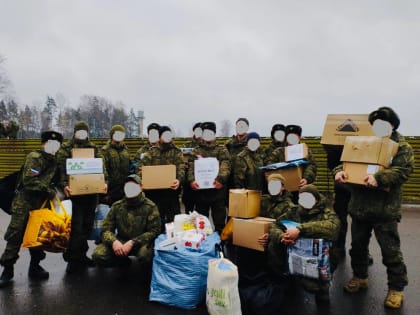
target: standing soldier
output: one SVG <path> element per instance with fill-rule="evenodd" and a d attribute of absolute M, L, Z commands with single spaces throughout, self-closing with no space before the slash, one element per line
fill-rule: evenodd
<path fill-rule="evenodd" d="M 148 136 L 148 143 L 139 148 L 136 153 L 134 157 L 134 162 L 137 168 L 138 163 L 146 152 L 152 147 L 154 146 L 158 146 L 159 144 L 159 128 L 160 128 L 159 124 L 155 123 L 152 123 L 147 126 Z"/>
<path fill-rule="evenodd" d="M 191 152 L 184 152 L 184 160 L 186 160 L 185 167 L 185 179 L 182 188 L 182 201 L 184 205 L 186 213 L 192 212 L 195 208 L 195 193 L 191 188 L 188 181 L 188 168 L 189 160 L 191 157 Z M 192 127 L 193 135 L 192 140 L 184 143 L 182 147 L 185 148 L 193 148 L 197 147 L 202 140 L 202 133 L 201 122 L 197 122 L 199 123 L 194 124 L 193 129 Z"/>
<path fill-rule="evenodd" d="M 18 180 L 17 193 L 12 204 L 12 213 L 10 222 L 4 237 L 7 242 L 5 250 L 0 259 L 0 263 L 4 268 L 3 272 L 0 278 L 0 287 L 5 287 L 10 284 L 14 274 L 14 266 L 19 256 L 18 254 L 22 243 L 29 215 L 29 211 L 40 208 L 43 202 L 47 199 L 52 200 L 56 194 L 54 187 L 54 183 L 58 180 L 57 171 L 58 170 L 55 155 L 63 139 L 62 135 L 54 131 L 46 131 L 41 134 L 41 139 L 42 145 L 41 149 L 29 153 L 26 158 Z M 41 280 L 48 279 L 49 273 L 42 268 L 39 264 L 46 256 L 42 249 L 38 248 L 29 248 L 31 258 L 28 275 L 30 279 Z"/>
<path fill-rule="evenodd" d="M 94 221 L 95 211 L 98 201 L 98 194 L 90 194 L 73 196 L 68 182 L 68 178 L 66 174 L 66 159 L 71 158 L 73 149 L 80 148 L 90 148 L 94 149 L 94 158 L 101 158 L 98 148 L 95 144 L 90 141 L 88 137 L 89 127 L 85 121 L 80 121 L 75 124 L 73 136 L 69 141 L 63 144 L 57 154 L 57 158 L 60 170 L 60 188 L 63 189 L 65 196 L 71 199 L 72 203 L 72 212 L 71 231 L 69 245 L 63 256 L 67 263 L 66 273 L 71 274 L 83 272 L 85 268 L 94 266 L 93 261 L 86 256 L 89 247 L 87 241 L 92 229 Z M 103 170 L 106 178 L 106 169 Z"/>
<path fill-rule="evenodd" d="M 351 229 L 352 240 L 350 253 L 353 272 L 353 278 L 343 287 L 347 292 L 354 293 L 368 288 L 368 266 L 369 262 L 368 253 L 369 242 L 373 230 L 380 247 L 382 255 L 382 262 L 386 266 L 388 278 L 388 293 L 384 302 L 385 306 L 391 308 L 400 308 L 403 301 L 403 291 L 408 282 L 407 272 L 400 246 L 400 238 L 398 230 L 398 224 L 401 218 L 402 184 L 407 181 L 414 168 L 414 157 L 412 148 L 401 134 L 397 132 L 400 122 L 398 115 L 390 107 L 381 107 L 371 113 L 368 118 L 376 135 L 380 137 L 387 137 L 398 143 L 398 150 L 389 168 L 367 175 L 365 179 L 365 185 L 348 185 L 351 192 L 348 209 L 352 218 Z M 335 180 L 340 183 L 345 183 L 348 176 L 341 165 L 335 168 Z"/>
<path fill-rule="evenodd" d="M 242 188 L 254 190 L 258 190 L 262 191 L 263 187 L 263 175 L 260 169 L 263 165 L 263 151 L 260 145 L 260 137 L 258 133 L 254 132 L 247 133 L 247 144 L 245 148 L 237 156 L 235 162 L 233 177 L 233 188 Z"/>
<path fill-rule="evenodd" d="M 193 190 L 196 191 L 196 207 L 198 212 L 208 217 L 211 208 L 213 222 L 215 226 L 215 230 L 221 233 L 226 222 L 226 215 L 225 198 L 227 193 L 227 189 L 226 185 L 230 174 L 230 158 L 229 153 L 225 146 L 216 144 L 216 124 L 213 122 L 202 122 L 203 136 L 203 140 L 198 147 L 194 148 L 192 153 L 193 157 L 189 165 L 188 176 L 188 180 Z M 208 157 L 212 157 L 217 159 L 219 164 L 219 171 L 213 183 L 214 188 L 210 189 L 201 189 L 195 178 L 195 170 L 194 161 L 201 158 L 206 158 Z"/>
<path fill-rule="evenodd" d="M 180 213 L 179 196 L 179 190 L 181 182 L 185 177 L 185 171 L 183 157 L 181 150 L 173 143 L 173 138 L 171 130 L 168 126 L 161 126 L 159 130 L 160 143 L 158 146 L 154 146 L 146 152 L 140 161 L 138 170 L 140 176 L 142 166 L 157 165 L 176 165 L 176 178 L 169 189 L 153 189 L 145 191 L 146 196 L 156 204 L 160 213 L 162 224 L 162 230 L 165 226 L 165 223 L 173 221 L 175 215 Z"/>
<path fill-rule="evenodd" d="M 0 120 L 0 138 L 6 138 L 6 129 L 3 123 Z"/>
<path fill-rule="evenodd" d="M 150 274 L 153 252 L 153 243 L 155 239 L 161 231 L 161 222 L 159 212 L 157 207 L 150 199 L 146 198 L 141 189 L 141 180 L 138 175 L 132 174 L 126 178 L 126 182 L 124 188 L 125 197 L 113 204 L 102 225 L 102 243 L 96 247 L 92 256 L 95 262 L 100 266 L 106 267 L 121 266 L 127 266 L 130 262 L 128 256 L 136 256 L 146 269 L 146 274 Z"/>
<path fill-rule="evenodd" d="M 104 163 L 108 173 L 108 192 L 103 201 L 110 206 L 116 201 L 121 199 L 124 195 L 123 189 L 125 181 L 129 173 L 130 161 L 130 157 L 128 149 L 124 142 L 125 136 L 125 128 L 120 125 L 114 125 L 110 130 L 110 140 L 108 140 L 107 144 L 102 147 L 101 154 L 103 157 Z"/>
<path fill-rule="evenodd" d="M 271 132 L 271 136 L 272 142 L 265 148 L 264 153 L 264 159 L 266 160 L 267 157 L 271 155 L 273 151 L 280 147 L 284 147 L 286 145 L 285 138 L 285 129 L 286 129 L 285 125 L 281 124 L 274 124 L 272 127 Z"/>

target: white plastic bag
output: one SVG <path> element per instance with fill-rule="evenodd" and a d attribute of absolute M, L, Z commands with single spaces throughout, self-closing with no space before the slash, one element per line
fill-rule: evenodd
<path fill-rule="evenodd" d="M 238 271 L 236 265 L 229 260 L 224 258 L 222 254 L 220 259 L 212 259 L 208 261 L 207 293 L 206 298 L 207 309 L 210 315 L 241 315 L 241 307 L 238 286 Z"/>

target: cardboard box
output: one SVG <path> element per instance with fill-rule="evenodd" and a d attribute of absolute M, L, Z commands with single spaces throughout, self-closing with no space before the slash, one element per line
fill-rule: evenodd
<path fill-rule="evenodd" d="M 290 167 L 269 171 L 265 171 L 265 175 L 267 179 L 270 174 L 276 173 L 277 174 L 281 174 L 285 179 L 286 180 L 285 185 L 286 190 L 291 191 L 289 192 L 298 191 L 299 189 L 299 185 L 302 178 L 303 172 L 303 166 L 293 166 L 295 167 Z"/>
<path fill-rule="evenodd" d="M 392 161 L 392 157 L 394 157 L 398 150 L 398 143 L 388 138 L 381 138 L 374 136 L 361 136 L 355 137 L 351 136 L 346 138 L 345 144 L 343 150 L 341 161 L 346 162 L 354 162 L 370 164 L 378 164 L 388 168 Z"/>
<path fill-rule="evenodd" d="M 171 187 L 173 183 L 176 178 L 176 165 L 155 165 L 153 166 L 141 166 L 142 183 L 143 189 L 167 189 Z"/>
<path fill-rule="evenodd" d="M 256 190 L 236 189 L 229 189 L 229 216 L 234 217 L 247 218 L 251 218 L 256 217 L 260 214 L 261 198 L 261 192 Z"/>
<path fill-rule="evenodd" d="M 66 159 L 66 169 L 67 175 L 80 174 L 94 174 L 103 173 L 103 162 L 102 158 L 73 158 L 71 159 Z"/>
<path fill-rule="evenodd" d="M 244 247 L 261 251 L 265 251 L 265 248 L 258 243 L 258 238 L 269 231 L 270 228 L 275 221 L 275 219 L 268 218 L 262 217 L 257 217 L 252 219 L 247 219 L 233 218 L 233 244 L 235 245 Z"/>
<path fill-rule="evenodd" d="M 370 124 L 368 120 L 368 114 L 328 114 L 324 127 L 320 143 L 324 145 L 344 145 L 345 140 L 347 136 L 374 136 L 374 133 Z"/>
<path fill-rule="evenodd" d="M 73 149 L 72 150 L 72 158 L 94 158 L 94 148 L 75 148 Z"/>
<path fill-rule="evenodd" d="M 343 165 L 343 170 L 347 173 L 348 177 L 346 181 L 347 182 L 349 183 L 365 185 L 366 184 L 364 181 L 365 177 L 370 174 L 375 174 L 375 173 L 384 169 L 384 167 L 380 165 L 376 164 L 357 163 L 353 162 L 344 162 Z"/>
<path fill-rule="evenodd" d="M 298 144 L 285 147 L 285 161 L 293 161 L 301 159 L 307 159 L 308 157 L 308 147 L 306 143 L 302 143 Z"/>
<path fill-rule="evenodd" d="M 105 189 L 105 185 L 104 174 L 77 174 L 75 175 L 69 175 L 69 186 L 72 191 L 72 195 L 80 195 L 93 194 L 102 193 L 102 194 L 106 193 Z"/>

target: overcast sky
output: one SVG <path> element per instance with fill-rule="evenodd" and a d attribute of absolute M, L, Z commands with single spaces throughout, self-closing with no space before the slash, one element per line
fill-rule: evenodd
<path fill-rule="evenodd" d="M 187 135 L 193 122 L 211 120 L 218 123 L 226 119 L 234 122 L 239 117 L 248 117 L 251 129 L 267 136 L 274 123 L 303 125 L 303 136 L 320 136 L 327 113 L 368 113 L 380 106 L 391 106 L 397 111 L 402 121 L 400 131 L 406 135 L 420 135 L 418 124 L 420 117 L 420 0 L 330 1 L 296 0 L 292 1 L 236 0 L 178 0 L 88 1 L 0 0 L 0 54 L 7 58 L 4 66 L 12 83 L 15 96 L 23 104 L 39 104 L 44 102 L 47 95 L 63 94 L 76 107 L 82 94 L 100 95 L 114 102 L 122 101 L 129 108 L 144 110 L 147 124 L 154 121 L 173 126 Z"/>

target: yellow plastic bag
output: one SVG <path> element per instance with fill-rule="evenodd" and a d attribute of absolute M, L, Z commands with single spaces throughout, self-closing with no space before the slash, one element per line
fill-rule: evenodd
<path fill-rule="evenodd" d="M 54 203 L 51 199 L 49 201 L 51 209 L 45 208 L 48 199 L 44 202 L 40 209 L 30 211 L 30 213 L 23 240 L 22 247 L 32 248 L 35 247 L 40 247 L 44 250 L 50 252 L 64 252 L 68 245 L 71 227 L 71 218 L 63 206 L 60 200 L 56 198 L 55 202 L 57 202 L 61 209 L 60 214 L 55 211 Z"/>

